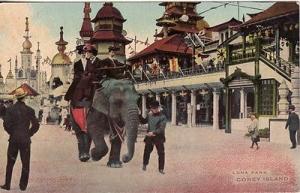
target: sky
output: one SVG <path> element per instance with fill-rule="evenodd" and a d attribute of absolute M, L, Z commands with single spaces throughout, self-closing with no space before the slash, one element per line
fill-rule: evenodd
<path fill-rule="evenodd" d="M 79 33 L 83 19 L 83 12 L 84 2 L 56 2 L 28 3 L 11 3 L 0 3 L 0 41 L 2 45 L 0 48 L 0 60 L 2 74 L 5 78 L 9 69 L 8 59 L 13 58 L 12 69 L 14 69 L 14 63 L 16 55 L 20 66 L 20 51 L 22 51 L 22 44 L 24 41 L 25 21 L 25 17 L 29 17 L 29 26 L 31 38 L 30 40 L 33 45 L 31 51 L 33 51 L 35 56 L 38 40 L 40 43 L 40 48 L 43 59 L 47 57 L 52 58 L 58 52 L 55 43 L 59 38 L 60 26 L 63 26 L 64 36 L 64 40 L 68 42 L 66 51 L 74 50 L 76 43 L 76 38 L 79 38 Z M 118 8 L 126 21 L 123 26 L 127 33 L 127 37 L 132 38 L 136 36 L 138 40 L 144 41 L 148 38 L 151 44 L 154 40 L 155 29 L 160 29 L 156 25 L 156 20 L 162 16 L 164 11 L 164 7 L 158 5 L 160 2 L 114 2 L 114 7 Z M 245 13 L 256 13 L 271 6 L 275 2 L 239 2 L 240 6 L 254 7 L 258 9 L 253 9 L 240 7 L 238 15 L 237 2 L 231 2 L 225 6 L 225 2 L 213 2 L 205 1 L 197 5 L 197 11 L 212 26 L 225 22 L 234 17 L 241 20 L 244 13 L 246 21 L 250 18 Z M 103 2 L 91 2 L 91 18 L 93 19 L 101 7 L 103 6 Z M 46 70 L 49 78 L 51 69 L 50 65 L 43 65 L 42 69 Z M 137 51 L 142 50 L 146 46 L 143 44 L 137 44 Z M 223 5 L 217 8 L 209 10 L 210 8 L 219 6 Z"/>

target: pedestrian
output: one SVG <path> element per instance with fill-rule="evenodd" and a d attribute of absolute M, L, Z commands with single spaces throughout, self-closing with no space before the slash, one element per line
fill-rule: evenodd
<path fill-rule="evenodd" d="M 0 103 L 0 118 L 2 118 L 3 119 L 4 115 L 5 117 L 6 108 L 4 104 L 4 102 L 1 98 Z"/>
<path fill-rule="evenodd" d="M 26 190 L 28 183 L 30 168 L 30 155 L 31 137 L 38 131 L 39 127 L 39 123 L 36 117 L 33 109 L 25 104 L 25 100 L 27 93 L 23 88 L 18 88 L 15 92 L 15 97 L 17 98 L 17 102 L 13 105 L 7 109 L 3 124 L 4 128 L 9 135 L 9 143 L 7 153 L 7 158 L 6 175 L 5 184 L 1 186 L 0 185 L 1 189 L 10 190 L 12 174 L 13 168 L 17 157 L 19 151 L 20 153 L 22 165 L 22 171 L 19 186 L 22 191 Z"/>
<path fill-rule="evenodd" d="M 297 145 L 296 140 L 296 134 L 299 129 L 299 117 L 296 113 L 295 111 L 295 107 L 296 106 L 292 105 L 290 106 L 289 107 L 289 114 L 288 119 L 286 123 L 285 129 L 287 129 L 289 126 L 290 141 L 291 139 L 292 146 L 289 148 L 293 149 L 296 148 Z"/>
<path fill-rule="evenodd" d="M 256 145 L 256 149 L 259 149 L 258 143 L 260 140 L 258 128 L 258 121 L 255 114 L 250 115 L 251 123 L 248 127 L 248 132 L 249 132 L 251 136 L 252 146 L 251 144 L 250 148 L 253 148 L 254 144 Z"/>
<path fill-rule="evenodd" d="M 159 172 L 164 175 L 165 154 L 164 146 L 165 140 L 165 129 L 167 120 L 165 115 L 159 111 L 159 102 L 157 101 L 152 101 L 150 105 L 150 112 L 146 118 L 141 117 L 140 115 L 140 120 L 142 124 L 144 124 L 148 123 L 148 127 L 146 135 L 144 140 L 145 144 L 143 159 L 143 165 L 142 169 L 145 171 L 148 164 L 149 163 L 150 155 L 153 150 L 154 144 L 156 148 L 158 155 Z"/>

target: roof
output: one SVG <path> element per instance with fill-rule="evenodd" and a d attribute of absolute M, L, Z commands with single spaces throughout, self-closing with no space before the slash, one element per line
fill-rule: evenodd
<path fill-rule="evenodd" d="M 165 2 L 167 1 L 159 3 L 160 6 L 165 6 L 170 3 L 173 3 L 171 2 Z M 195 0 L 194 2 L 190 1 L 192 2 L 188 2 L 186 3 L 193 4 L 200 4 L 200 2 L 196 2 Z"/>
<path fill-rule="evenodd" d="M 119 10 L 117 8 L 113 7 L 113 3 L 111 2 L 105 2 L 103 5 L 103 6 L 98 12 L 96 16 L 93 20 L 90 21 L 95 22 L 96 22 L 101 19 L 112 18 L 114 18 L 120 20 L 124 22 L 126 21 L 123 17 Z"/>
<path fill-rule="evenodd" d="M 14 90 L 10 93 L 8 94 L 10 95 L 14 95 L 15 91 L 19 88 L 23 88 L 28 94 L 26 95 L 32 96 L 36 96 L 40 94 L 34 89 L 27 84 L 25 83 L 23 83 L 23 84 Z"/>
<path fill-rule="evenodd" d="M 168 13 L 171 17 L 171 15 L 176 15 L 180 16 L 183 15 L 183 10 L 181 10 L 178 6 L 175 6 L 171 7 L 164 12 Z M 186 11 L 186 15 L 188 15 L 190 17 L 202 18 L 204 17 L 200 16 L 191 9 L 187 9 Z"/>
<path fill-rule="evenodd" d="M 91 18 L 84 18 L 80 32 L 80 36 L 83 37 L 92 37 L 93 35 L 93 30 L 92 25 L 90 19 Z"/>
<path fill-rule="evenodd" d="M 169 27 L 168 30 L 169 31 L 181 32 L 194 33 L 198 33 L 199 31 L 196 27 L 192 26 L 187 26 L 177 25 L 173 27 Z M 156 35 L 154 36 L 156 37 L 163 37 L 163 30 L 162 30 Z"/>
<path fill-rule="evenodd" d="M 59 65 L 63 64 L 67 64 L 65 65 L 71 64 L 71 61 L 69 57 L 64 53 L 57 53 L 53 58 L 51 64 L 52 65 L 54 65 L 61 64 Z"/>
<path fill-rule="evenodd" d="M 277 2 L 264 11 L 256 15 L 249 20 L 240 26 L 246 26 L 253 25 L 264 22 L 265 21 L 274 19 L 280 17 L 282 17 L 294 14 L 299 14 L 299 7 L 296 2 Z"/>
<path fill-rule="evenodd" d="M 159 40 L 156 41 L 146 48 L 128 59 L 129 61 L 132 60 L 137 59 L 144 56 L 155 53 L 164 52 L 176 53 L 183 54 L 187 54 L 191 55 L 193 50 L 186 45 L 182 36 L 178 34 L 175 34 L 173 35 L 163 39 Z"/>
<path fill-rule="evenodd" d="M 92 42 L 103 41 L 110 41 L 125 42 L 127 44 L 131 43 L 133 41 L 131 41 L 127 39 L 120 33 L 114 31 L 108 30 L 99 30 L 95 32 L 92 38 Z"/>
<path fill-rule="evenodd" d="M 238 25 L 242 24 L 242 22 L 238 20 L 237 20 L 234 18 L 233 18 L 228 21 L 212 27 L 206 28 L 206 29 L 210 31 L 217 32 L 222 31 L 230 27 L 234 26 L 238 26 Z"/>

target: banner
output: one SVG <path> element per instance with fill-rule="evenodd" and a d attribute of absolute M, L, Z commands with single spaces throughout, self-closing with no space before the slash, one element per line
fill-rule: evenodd
<path fill-rule="evenodd" d="M 170 72 L 179 72 L 178 58 L 171 58 L 173 59 L 169 59 L 169 62 Z"/>

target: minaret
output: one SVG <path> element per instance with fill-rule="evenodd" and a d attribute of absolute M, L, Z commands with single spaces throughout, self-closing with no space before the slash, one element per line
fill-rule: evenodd
<path fill-rule="evenodd" d="M 1 71 L 1 66 L 2 66 L 0 63 L 0 94 L 4 93 L 4 88 L 5 90 L 4 86 L 5 87 L 2 74 Z"/>
<path fill-rule="evenodd" d="M 18 75 L 18 66 L 17 55 L 15 58 L 15 76 L 17 79 Z"/>
<path fill-rule="evenodd" d="M 13 72 L 12 74 L 11 67 L 11 59 L 9 60 L 10 64 L 10 68 L 6 78 L 6 80 L 9 79 L 14 79 Z"/>
<path fill-rule="evenodd" d="M 84 42 L 85 43 L 89 42 L 93 35 L 93 30 L 91 22 L 90 14 L 91 12 L 90 3 L 86 2 L 85 1 L 84 12 L 84 16 L 82 26 L 80 32 L 80 36 Z"/>
<path fill-rule="evenodd" d="M 40 77 L 41 76 L 40 69 L 40 62 L 42 57 L 41 56 L 40 50 L 39 46 L 40 42 L 37 42 L 37 46 L 38 46 L 36 53 L 35 60 L 36 58 L 36 77 L 37 83 L 36 88 L 38 93 L 40 90 L 40 80 L 41 82 Z"/>
<path fill-rule="evenodd" d="M 1 69 L 2 65 L 0 63 L 0 84 L 3 84 L 3 77 L 1 71 Z"/>
<path fill-rule="evenodd" d="M 29 79 L 30 77 L 30 72 L 32 61 L 32 56 L 33 52 L 31 52 L 32 43 L 30 42 L 29 37 L 30 39 L 29 32 L 29 26 L 28 17 L 26 17 L 26 19 L 25 26 L 26 24 L 25 31 L 25 35 L 23 36 L 25 39 L 22 46 L 23 47 L 23 51 L 21 51 L 21 65 L 24 70 L 25 76 L 25 78 Z"/>

